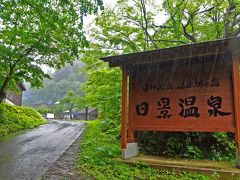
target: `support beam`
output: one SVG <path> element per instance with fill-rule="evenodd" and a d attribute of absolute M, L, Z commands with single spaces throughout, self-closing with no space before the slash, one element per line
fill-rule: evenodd
<path fill-rule="evenodd" d="M 240 168 L 240 89 L 239 72 L 239 61 L 240 59 L 238 53 L 233 53 L 232 59 L 233 65 L 233 83 L 234 107 L 235 112 L 234 116 L 235 120 L 235 127 L 236 125 L 235 132 L 235 137 L 237 148 L 237 167 Z"/>
<path fill-rule="evenodd" d="M 125 66 L 123 66 L 122 69 L 122 121 L 121 138 L 122 138 L 121 141 L 121 147 L 122 149 L 126 149 L 127 147 L 127 124 L 126 126 L 127 120 L 127 71 Z"/>
<path fill-rule="evenodd" d="M 132 94 L 133 94 L 132 91 L 132 83 L 131 85 L 132 81 L 130 74 L 129 76 L 129 93 L 128 98 L 129 102 L 128 113 L 128 122 L 127 137 L 127 142 L 130 143 L 135 142 L 134 136 L 134 132 L 132 126 L 132 120 L 131 115 L 132 113 L 130 111 L 131 107 L 130 109 L 130 104 L 133 104 L 132 99 L 133 99 Z"/>

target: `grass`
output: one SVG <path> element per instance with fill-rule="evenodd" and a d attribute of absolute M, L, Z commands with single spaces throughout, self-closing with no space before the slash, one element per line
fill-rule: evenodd
<path fill-rule="evenodd" d="M 84 140 L 81 146 L 81 152 L 78 158 L 77 163 L 77 167 L 82 174 L 89 177 L 93 177 L 97 179 L 149 179 L 184 180 L 189 180 L 194 179 L 203 180 L 212 179 L 213 177 L 204 176 L 200 174 L 188 173 L 184 172 L 179 174 L 172 172 L 163 170 L 159 170 L 151 168 L 144 164 L 137 164 L 130 166 L 124 163 L 118 162 L 117 158 L 120 154 L 120 145 L 119 140 L 114 139 L 111 135 L 101 130 L 101 122 L 98 120 L 94 121 L 88 122 L 88 127 L 86 135 Z"/>
<path fill-rule="evenodd" d="M 28 107 L 24 107 L 14 106 L 3 103 L 1 103 L 0 106 L 0 137 L 3 136 L 20 131 L 20 130 L 29 129 L 33 128 L 46 123 L 45 119 L 35 110 L 32 110 L 34 109 Z"/>

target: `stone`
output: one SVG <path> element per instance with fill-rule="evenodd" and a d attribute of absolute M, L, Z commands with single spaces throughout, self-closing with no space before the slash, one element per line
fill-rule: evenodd
<path fill-rule="evenodd" d="M 122 157 L 123 159 L 127 159 L 133 157 L 138 156 L 139 152 L 138 143 L 136 142 L 132 142 L 134 143 L 127 143 L 127 147 L 126 149 L 122 149 Z"/>

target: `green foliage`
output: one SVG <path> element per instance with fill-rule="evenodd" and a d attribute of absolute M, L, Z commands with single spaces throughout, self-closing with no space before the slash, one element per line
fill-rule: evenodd
<path fill-rule="evenodd" d="M 119 140 L 121 136 L 120 134 L 121 128 L 121 126 L 119 122 L 118 121 L 110 120 L 102 120 L 100 124 L 100 127 L 102 131 L 103 132 L 107 135 L 109 135 L 109 138 L 112 138 L 112 141 Z"/>
<path fill-rule="evenodd" d="M 28 107 L 21 107 L 8 105 L 4 103 L 1 103 L 0 106 L 0 136 L 4 136 L 9 134 L 15 132 L 26 129 L 28 129 L 36 127 L 45 123 L 45 121 L 41 115 L 35 110 L 32 109 Z"/>
<path fill-rule="evenodd" d="M 49 112 L 49 108 L 47 106 L 43 105 L 40 106 L 34 109 L 36 110 L 43 116 L 44 116 Z"/>
<path fill-rule="evenodd" d="M 73 91 L 67 91 L 66 95 L 64 97 L 60 102 L 66 109 L 73 109 L 76 104 L 77 97 Z"/>
<path fill-rule="evenodd" d="M 142 163 L 137 163 L 130 166 L 124 163 L 119 162 L 116 158 L 120 155 L 120 148 L 119 141 L 114 138 L 110 137 L 113 136 L 106 132 L 108 131 L 103 132 L 101 128 L 101 123 L 98 119 L 97 121 L 88 122 L 88 126 L 87 133 L 85 137 L 84 141 L 81 145 L 81 152 L 79 157 L 77 161 L 77 166 L 81 173 L 87 176 L 93 177 L 97 179 L 157 179 L 186 180 L 197 179 L 206 180 L 211 178 L 199 174 L 187 173 L 183 172 L 178 174 L 169 171 L 153 169 Z"/>
<path fill-rule="evenodd" d="M 48 113 L 54 113 L 56 117 L 61 117 L 61 116 L 63 112 L 63 108 L 61 104 L 57 104 L 55 105 L 54 105 L 48 108 Z"/>
<path fill-rule="evenodd" d="M 119 123 L 120 123 L 121 101 L 121 71 L 114 69 L 108 69 L 106 65 L 95 57 L 103 55 L 102 51 L 90 52 L 85 51 L 86 55 L 82 60 L 86 65 L 85 69 L 87 74 L 87 81 L 83 87 L 85 94 L 85 98 L 89 106 L 99 108 L 100 118 L 109 119 L 113 119 Z"/>
<path fill-rule="evenodd" d="M 73 119 L 72 113 L 74 109 L 78 106 L 79 99 L 80 97 L 75 95 L 74 91 L 67 91 L 67 92 L 63 99 L 60 100 L 60 104 L 62 108 L 63 112 L 64 110 L 67 111 L 65 110 L 69 111 L 70 115 L 70 119 Z"/>
<path fill-rule="evenodd" d="M 214 133 L 213 135 L 213 139 L 217 142 L 210 146 L 211 151 L 210 155 L 211 154 L 213 160 L 225 160 L 223 161 L 230 160 L 235 160 L 236 156 L 236 152 L 235 135 L 232 133 Z"/>
<path fill-rule="evenodd" d="M 37 0 L 30 0 L 26 1 L 20 0 L 16 1 L 7 0 L 1 1 L 0 8 L 0 17 L 1 21 L 0 32 L 0 53 L 0 101 L 2 101 L 6 93 L 7 89 L 16 87 L 16 83 L 29 82 L 33 88 L 42 86 L 44 78 L 51 78 L 39 67 L 42 65 L 46 65 L 52 68 L 59 69 L 68 63 L 71 63 L 79 58 L 79 49 L 87 46 L 88 44 L 82 30 L 83 22 L 83 16 L 89 13 L 97 13 L 98 8 L 102 6 L 102 1 L 80 0 L 63 1 L 55 0 L 51 1 Z"/>
<path fill-rule="evenodd" d="M 208 1 L 200 0 L 195 1 L 195 0 L 186 1 L 178 0 L 164 0 L 163 4 L 163 8 L 168 17 L 169 17 L 164 25 L 168 26 L 168 36 L 177 38 L 184 42 L 196 42 L 222 38 L 227 37 L 237 36 L 240 31 L 240 27 L 238 21 L 236 19 L 240 12 L 240 0 L 225 1 L 213 0 Z"/>
<path fill-rule="evenodd" d="M 234 161 L 235 159 L 236 149 L 234 137 L 232 133 L 174 133 L 152 132 L 139 132 L 138 136 L 139 140 L 139 144 L 142 148 L 142 151 L 147 154 L 166 156 L 170 156 L 172 157 L 177 156 L 186 158 L 203 159 L 209 159 L 219 161 Z"/>
<path fill-rule="evenodd" d="M 44 83 L 44 87 L 39 89 L 34 88 L 30 88 L 30 86 L 28 83 L 26 87 L 27 91 L 23 93 L 23 104 L 28 105 L 34 105 L 44 103 L 54 102 L 58 101 L 64 97 L 68 91 L 72 90 L 76 93 L 74 94 L 81 96 L 83 93 L 81 89 L 80 84 L 85 82 L 86 78 L 84 73 L 78 74 L 78 69 L 82 67 L 83 67 L 83 63 L 80 61 L 75 61 L 72 66 L 69 64 L 64 67 L 61 69 L 49 74 L 51 76 L 51 80 L 45 79 Z"/>

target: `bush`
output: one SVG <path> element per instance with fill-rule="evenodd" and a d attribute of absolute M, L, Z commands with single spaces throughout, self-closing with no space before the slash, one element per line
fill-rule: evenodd
<path fill-rule="evenodd" d="M 236 147 L 233 133 L 198 133 L 194 132 L 190 133 L 178 132 L 138 132 L 139 144 L 142 152 L 146 154 L 175 157 L 177 156 L 180 157 L 198 159 L 208 159 L 218 161 L 234 161 L 236 157 L 235 158 L 236 151 Z"/>
<path fill-rule="evenodd" d="M 38 126 L 45 123 L 46 122 L 44 118 L 35 110 L 32 110 L 34 109 L 28 107 L 24 107 L 14 106 L 3 103 L 1 103 L 0 106 L 0 136 L 4 136 L 9 134 L 15 132 L 26 129 L 30 129 Z"/>
<path fill-rule="evenodd" d="M 141 163 L 137 163 L 130 166 L 124 163 L 120 162 L 117 158 L 120 154 L 120 142 L 115 137 L 115 133 L 111 133 L 111 129 L 108 129 L 109 125 L 113 125 L 112 122 L 107 120 L 103 121 L 96 120 L 94 121 L 88 122 L 88 127 L 86 135 L 82 144 L 81 145 L 81 152 L 79 155 L 77 162 L 77 166 L 79 170 L 82 175 L 89 176 L 95 179 L 127 179 L 159 179 L 184 180 L 199 179 L 206 180 L 211 178 L 200 174 L 192 173 L 185 173 L 183 172 L 178 174 L 173 172 L 162 170 L 155 169 L 151 168 L 145 164 Z"/>

